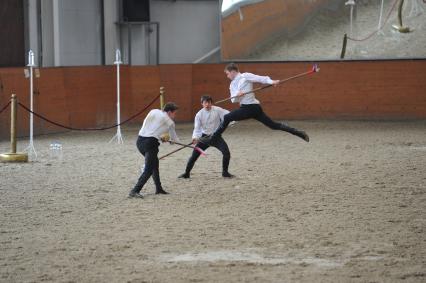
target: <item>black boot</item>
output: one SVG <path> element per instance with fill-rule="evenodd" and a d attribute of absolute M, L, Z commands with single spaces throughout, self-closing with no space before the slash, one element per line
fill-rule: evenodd
<path fill-rule="evenodd" d="M 228 172 L 223 172 L 222 175 L 224 178 L 233 178 L 236 177 Z"/>
<path fill-rule="evenodd" d="M 161 188 L 157 188 L 155 194 L 170 194 L 167 192 Z"/>
<path fill-rule="evenodd" d="M 142 198 L 144 197 L 140 194 L 141 193 L 134 190 L 131 190 L 129 193 L 128 197 L 131 198 Z"/>
<path fill-rule="evenodd" d="M 190 173 L 194 166 L 197 159 L 198 159 L 199 155 L 193 153 L 189 159 L 187 163 L 186 170 L 185 168 L 185 173 L 182 174 L 177 177 L 179 178 L 183 178 L 187 179 L 190 178 Z"/>
<path fill-rule="evenodd" d="M 234 175 L 230 174 L 228 170 L 230 161 L 230 157 L 229 153 L 224 155 L 223 154 L 222 165 L 222 176 L 225 178 L 231 178 L 235 177 Z"/>
<path fill-rule="evenodd" d="M 186 172 L 178 176 L 178 178 L 182 178 L 186 179 L 190 178 L 190 173 L 186 173 Z"/>
<path fill-rule="evenodd" d="M 307 142 L 309 142 L 309 137 L 306 132 L 298 130 L 298 129 L 293 128 L 289 126 L 284 123 L 281 123 L 280 128 L 280 130 L 282 130 L 290 133 L 294 135 L 299 137 Z"/>
<path fill-rule="evenodd" d="M 307 142 L 309 142 L 309 137 L 307 133 L 303 131 L 296 131 L 298 132 L 294 134 Z"/>

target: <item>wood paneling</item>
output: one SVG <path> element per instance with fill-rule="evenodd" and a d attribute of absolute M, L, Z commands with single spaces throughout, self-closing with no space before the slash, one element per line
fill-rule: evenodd
<path fill-rule="evenodd" d="M 178 122 L 179 121 L 190 121 L 193 119 L 192 104 L 192 65 L 186 64 L 179 65 L 160 65 L 160 72 L 161 86 L 164 86 L 166 91 L 165 97 L 165 102 L 171 101 L 177 103 L 180 108 L 176 118 Z"/>
<path fill-rule="evenodd" d="M 124 109 L 129 109 L 124 113 L 127 113 L 126 118 L 140 111 L 148 105 L 155 97 L 159 95 L 160 83 L 160 72 L 158 67 L 154 66 L 148 66 L 144 67 L 140 66 L 135 66 L 133 67 L 127 67 L 129 70 L 129 92 L 130 96 L 127 98 L 123 97 Z M 156 108 L 160 108 L 160 101 L 159 99 L 143 113 L 130 122 L 141 124 L 149 111 Z"/>
<path fill-rule="evenodd" d="M 265 111 L 275 119 L 426 119 L 426 60 L 396 61 L 323 62 L 319 73 L 287 82 L 275 88 L 269 88 L 257 94 Z M 34 78 L 34 103 L 35 111 L 54 121 L 77 128 L 98 127 L 113 125 L 116 121 L 116 77 L 115 66 L 91 67 L 40 68 L 41 78 Z M 209 94 L 217 101 L 229 96 L 229 82 L 223 71 L 225 64 L 211 64 L 187 65 L 136 66 L 121 66 L 121 117 L 122 121 L 144 108 L 159 92 L 159 87 L 164 86 L 166 90 L 166 101 L 175 101 L 180 107 L 177 121 L 193 121 L 194 115 L 200 108 L 200 95 Z M 7 103 L 12 93 L 16 93 L 21 102 L 29 107 L 29 81 L 24 76 L 23 68 L 1 68 L 0 73 L 0 108 Z M 275 79 L 281 79 L 305 72 L 311 68 L 311 64 L 299 62 L 295 63 L 248 63 L 239 65 L 242 72 L 250 72 L 262 75 L 268 75 Z M 65 131 L 35 118 L 34 125 L 35 134 Z M 18 135 L 23 136 L 28 135 L 29 115 L 19 108 Z M 9 139 L 9 110 L 0 114 L 0 139 Z M 141 124 L 148 111 L 131 122 Z M 239 106 L 238 105 L 228 103 L 220 105 L 228 110 Z M 158 100 L 150 109 L 159 107 Z"/>

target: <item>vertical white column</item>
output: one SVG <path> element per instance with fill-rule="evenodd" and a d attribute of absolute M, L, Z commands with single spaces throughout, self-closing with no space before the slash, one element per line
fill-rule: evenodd
<path fill-rule="evenodd" d="M 384 5 L 384 0 L 381 0 L 381 5 L 379 18 L 378 27 L 378 33 L 380 34 L 384 34 L 382 30 L 382 26 L 381 25 L 383 13 Z"/>
<path fill-rule="evenodd" d="M 30 108 L 31 112 L 35 111 L 34 110 L 33 99 L 33 67 L 35 66 L 34 61 L 34 53 L 31 49 L 28 53 L 28 64 L 30 76 L 29 78 L 30 80 Z M 28 153 L 30 159 L 32 160 L 36 160 L 37 158 L 37 154 L 34 147 L 33 138 L 33 114 L 34 113 L 30 113 L 30 138 L 29 145 L 26 150 Z"/>
<path fill-rule="evenodd" d="M 122 64 L 121 57 L 121 53 L 119 49 L 116 50 L 114 65 L 115 64 L 116 65 L 117 75 L 117 126 L 117 131 L 116 135 L 108 142 L 111 142 L 116 139 L 118 144 L 122 144 L 123 142 L 123 138 L 121 132 L 121 128 L 120 123 L 121 123 L 120 102 L 120 64 Z"/>

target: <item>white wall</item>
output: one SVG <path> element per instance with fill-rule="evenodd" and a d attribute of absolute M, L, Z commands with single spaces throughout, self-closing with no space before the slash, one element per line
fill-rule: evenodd
<path fill-rule="evenodd" d="M 53 14 L 53 4 L 52 0 L 42 0 L 41 3 L 41 28 L 42 36 L 41 34 L 42 42 L 42 66 L 55 66 L 54 57 L 54 45 Z"/>
<path fill-rule="evenodd" d="M 115 49 L 120 48 L 119 41 L 119 29 L 116 24 L 119 20 L 119 8 L 117 0 L 104 0 L 104 21 L 105 53 L 105 64 L 109 65 L 113 64 L 115 57 Z"/>
<path fill-rule="evenodd" d="M 160 22 L 160 63 L 191 63 L 220 45 L 220 32 L 219 1 L 155 1 L 151 0 L 151 21 Z"/>
<path fill-rule="evenodd" d="M 105 64 L 112 64 L 114 60 L 115 49 L 120 47 L 120 31 L 122 40 L 121 49 L 125 63 L 127 63 L 127 31 L 123 26 L 120 30 L 117 24 L 119 20 L 119 0 L 41 0 L 41 4 L 42 20 L 41 18 L 43 66 L 98 65 L 102 63 L 102 46 L 105 45 Z M 151 22 L 160 22 L 160 54 L 159 63 L 163 64 L 178 63 L 191 63 L 220 45 L 220 38 L 219 1 L 210 1 L 206 0 L 192 1 L 178 0 L 174 1 L 150 0 L 150 6 Z M 143 65 L 149 63 L 156 63 L 155 45 L 157 36 L 155 31 L 148 33 L 145 28 L 135 26 L 132 30 L 132 64 L 137 65 Z M 102 32 L 101 1 L 104 5 L 104 42 L 102 42 Z M 215 53 L 211 58 L 207 58 L 206 62 L 218 61 Z M 34 46 L 36 36 L 32 33 L 30 45 Z M 34 14 L 30 10 L 31 22 L 35 23 Z M 148 56 L 148 37 L 151 50 Z M 35 32 L 34 27 L 30 33 Z"/>
<path fill-rule="evenodd" d="M 27 34 L 26 39 L 26 59 L 25 64 L 28 64 L 28 52 L 31 48 L 35 55 L 34 60 L 35 66 L 39 66 L 40 62 L 39 61 L 39 57 L 40 49 L 39 51 L 38 28 L 38 18 L 37 14 L 38 12 L 37 6 L 37 2 L 28 0 L 24 2 L 25 8 L 26 25 L 25 29 Z"/>
<path fill-rule="evenodd" d="M 97 65 L 102 63 L 102 45 L 101 41 L 102 35 L 101 10 L 101 5 L 99 0 L 59 0 L 58 5 L 59 33 L 60 65 L 70 66 L 75 65 Z"/>

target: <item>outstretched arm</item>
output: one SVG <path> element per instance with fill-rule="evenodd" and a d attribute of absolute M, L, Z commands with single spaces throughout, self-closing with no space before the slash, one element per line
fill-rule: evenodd
<path fill-rule="evenodd" d="M 273 80 L 268 76 L 261 76 L 250 73 L 244 73 L 243 75 L 245 80 L 252 82 L 264 84 L 272 84 L 270 85 L 278 84 L 279 81 L 275 81 Z"/>

